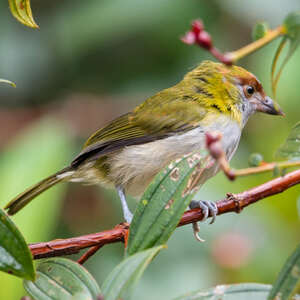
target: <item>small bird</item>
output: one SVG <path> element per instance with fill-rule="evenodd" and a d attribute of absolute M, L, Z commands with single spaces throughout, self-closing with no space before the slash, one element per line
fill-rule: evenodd
<path fill-rule="evenodd" d="M 205 132 L 218 132 L 222 134 L 222 146 L 229 161 L 238 147 L 242 131 L 250 116 L 256 112 L 260 112 L 276 115 L 283 115 L 281 109 L 271 98 L 266 95 L 260 82 L 253 74 L 238 66 L 228 66 L 210 61 L 204 61 L 197 67 L 185 75 L 183 79 L 176 85 L 159 92 L 138 106 L 132 111 L 117 118 L 93 134 L 86 142 L 82 150 L 69 166 L 41 181 L 13 199 L 6 207 L 8 214 L 13 215 L 41 193 L 60 182 L 81 182 L 91 184 L 99 184 L 106 187 L 115 187 L 119 194 L 126 222 L 131 223 L 132 215 L 127 205 L 125 193 L 139 197 L 157 173 L 172 161 L 184 155 L 206 147 L 205 138 Z M 201 207 L 204 211 L 206 216 L 210 213 L 215 217 L 217 210 L 213 202 L 201 201 L 192 201 L 190 207 Z M 220 168 L 216 161 L 213 166 L 203 172 L 201 176 L 201 184 L 216 174 Z"/>

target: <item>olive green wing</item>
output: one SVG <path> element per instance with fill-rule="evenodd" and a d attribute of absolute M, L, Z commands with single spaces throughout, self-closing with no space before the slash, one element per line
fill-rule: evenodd
<path fill-rule="evenodd" d="M 129 119 L 131 113 L 128 113 L 122 116 L 121 116 L 114 120 L 105 127 L 100 129 L 91 136 L 86 142 L 82 150 L 76 158 L 72 161 L 71 166 L 76 167 L 83 162 L 90 161 L 94 160 L 102 156 L 120 149 L 124 147 L 154 140 L 154 138 L 149 136 L 146 131 L 139 127 L 132 124 Z"/>
<path fill-rule="evenodd" d="M 126 114 L 114 120 L 106 126 L 95 133 L 87 140 L 82 151 L 72 162 L 72 166 L 76 167 L 83 162 L 95 160 L 102 156 L 121 149 L 127 146 L 142 144 L 161 139 L 171 136 L 175 134 L 180 134 L 198 126 L 206 114 L 206 110 L 190 98 L 183 100 L 179 97 L 178 92 L 174 91 L 170 88 L 161 92 L 150 98 L 139 106 L 132 112 Z"/>

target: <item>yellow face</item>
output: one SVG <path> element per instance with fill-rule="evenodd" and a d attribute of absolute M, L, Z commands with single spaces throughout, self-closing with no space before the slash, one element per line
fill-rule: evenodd
<path fill-rule="evenodd" d="M 215 110 L 221 113 L 229 114 L 240 123 L 254 113 L 259 111 L 270 114 L 281 115 L 283 114 L 279 107 L 271 98 L 266 95 L 260 82 L 254 75 L 242 68 L 237 66 L 226 66 L 220 63 L 216 63 L 209 61 L 204 61 L 195 69 L 186 75 L 183 81 L 186 81 L 186 87 L 191 86 L 196 91 L 197 89 L 197 99 L 205 108 Z"/>

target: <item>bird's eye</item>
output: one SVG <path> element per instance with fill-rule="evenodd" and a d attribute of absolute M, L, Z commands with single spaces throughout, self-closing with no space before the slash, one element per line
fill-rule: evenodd
<path fill-rule="evenodd" d="M 245 92 L 246 96 L 250 97 L 251 96 L 254 94 L 255 90 L 253 86 L 250 85 L 245 87 Z"/>

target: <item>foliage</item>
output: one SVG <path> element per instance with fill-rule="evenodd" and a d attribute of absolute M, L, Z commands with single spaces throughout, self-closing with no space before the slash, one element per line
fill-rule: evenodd
<path fill-rule="evenodd" d="M 20 232 L 14 224 L 6 214 L 1 210 L 0 211 L 0 270 L 17 276 L 31 280 L 35 280 L 35 273 L 31 253 L 26 243 L 24 238 Z"/>
<path fill-rule="evenodd" d="M 285 19 L 283 23 L 283 27 L 284 35 L 278 47 L 272 63 L 272 84 L 273 94 L 276 95 L 276 88 L 281 74 L 285 66 L 291 57 L 297 49 L 300 43 L 300 12 L 293 12 L 288 15 Z M 289 49 L 280 67 L 277 68 L 278 59 L 281 54 L 283 49 L 289 42 Z"/>
<path fill-rule="evenodd" d="M 35 299 L 46 300 L 50 299 L 65 300 L 73 299 L 80 300 L 80 299 L 91 300 L 96 299 L 100 294 L 100 289 L 96 282 L 86 269 L 77 263 L 65 258 L 53 258 L 42 261 L 37 268 L 37 278 L 34 282 L 26 280 L 24 282 L 24 286 L 27 292 Z"/>
<path fill-rule="evenodd" d="M 129 256 L 114 269 L 104 282 L 102 289 L 105 299 L 116 300 L 122 297 L 129 298 L 135 285 L 138 281 L 146 268 L 152 260 L 164 246 L 155 246 L 166 242 L 174 229 L 173 226 L 159 225 L 160 231 L 158 235 L 158 240 L 151 241 L 151 237 L 155 235 L 158 217 L 166 208 L 170 199 L 175 199 L 170 205 L 176 204 L 176 194 L 182 195 L 187 188 L 190 194 L 196 185 L 195 179 L 198 172 L 206 166 L 204 162 L 210 157 L 205 153 L 194 153 L 175 162 L 158 174 L 147 189 L 141 201 L 142 205 L 138 206 L 134 218 L 141 221 L 133 221 L 132 242 L 129 237 L 127 253 Z M 37 268 L 38 277 L 35 282 L 26 280 L 24 284 L 26 289 L 33 298 L 42 300 L 54 295 L 60 299 L 69 299 L 70 295 L 87 299 L 96 299 L 100 292 L 93 278 L 81 266 L 69 260 L 56 258 L 43 261 Z M 263 300 L 270 287 L 250 284 L 229 287 L 221 286 L 208 290 L 192 293 L 185 299 L 205 299 L 214 295 L 223 296 L 227 299 L 239 299 L 238 297 L 245 299 L 253 299 L 260 296 Z M 299 264 L 299 258 L 300 248 L 298 248 L 288 261 L 281 272 L 270 293 L 269 299 L 273 299 L 280 292 L 283 300 L 288 299 L 300 279 Z M 136 236 L 141 234 L 146 242 L 149 233 L 150 243 L 135 242 Z M 143 200 L 158 197 L 153 206 L 148 206 Z M 162 221 L 169 222 L 171 215 L 162 213 Z M 159 191 L 168 192 L 169 197 L 161 197 Z M 176 220 L 175 225 L 178 223 L 181 213 L 175 214 Z M 138 233 L 141 227 L 143 229 L 142 233 Z M 163 240 L 160 236 L 166 236 Z M 29 275 L 23 275 L 24 279 Z M 173 208 L 175 213 L 178 210 Z M 138 222 L 143 222 L 138 226 Z M 146 225 L 146 230 L 142 227 Z"/>
<path fill-rule="evenodd" d="M 282 157 L 294 160 L 299 160 L 300 158 L 300 122 L 296 123 L 298 124 L 295 124 L 285 142 L 278 150 L 276 154 L 280 157 Z"/>
<path fill-rule="evenodd" d="M 16 19 L 23 24 L 30 27 L 34 28 L 38 28 L 38 26 L 35 22 L 33 18 L 31 9 L 30 4 L 30 0 L 8 0 L 11 12 Z"/>
<path fill-rule="evenodd" d="M 102 287 L 104 298 L 107 300 L 128 299 L 132 292 L 133 287 L 136 285 L 146 268 L 157 254 L 165 247 L 163 246 L 158 246 L 137 253 L 127 258 L 121 263 L 115 267 L 105 280 Z"/>
<path fill-rule="evenodd" d="M 13 197 L 16 193 L 21 192 L 31 184 L 62 167 L 65 162 L 71 155 L 73 146 L 68 135 L 68 131 L 63 124 L 59 123 L 53 119 L 42 119 L 22 132 L 20 136 L 10 142 L 2 152 L 1 155 L 0 193 L 1 205 L 5 204 L 9 198 Z M 18 225 L 27 242 L 46 240 L 51 237 L 52 228 L 57 224 L 58 213 L 61 206 L 61 202 L 66 186 L 63 185 L 56 189 L 53 189 L 42 195 L 36 203 L 32 203 L 30 208 L 14 218 L 14 220 Z M 18 280 L 5 275 L 4 273 L 0 273 L 0 278 L 1 286 L 6 286 L 8 289 L 0 289 L 0 298 L 14 299 L 18 299 L 23 289 L 17 285 Z M 24 238 L 19 237 L 19 242 L 16 238 L 8 243 L 5 239 L 1 238 L 0 243 L 2 247 L 8 244 L 6 250 L 16 256 L 18 256 L 22 246 Z M 23 256 L 30 260 L 26 262 L 29 274 L 32 258 L 24 247 Z M 5 231 L 1 235 L 10 236 L 14 233 L 18 238 L 18 233 L 11 232 L 11 227 L 3 228 Z M 33 278 L 23 273 L 23 277 L 28 279 Z M 43 168 L 35 168 L 39 163 Z M 17 248 L 16 243 L 21 243 Z"/>
<path fill-rule="evenodd" d="M 243 284 L 224 285 L 220 285 L 210 289 L 206 290 L 202 290 L 187 294 L 173 300 L 234 300 L 265 300 L 270 291 L 271 287 L 270 285 L 259 284 L 253 283 L 241 283 Z"/>
<path fill-rule="evenodd" d="M 0 79 L 0 83 L 5 83 L 11 85 L 12 87 L 16 87 L 16 84 L 13 82 L 8 80 L 2 79 Z"/>
<path fill-rule="evenodd" d="M 274 284 L 272 289 L 268 297 L 268 300 L 279 299 L 291 299 L 294 295 L 296 291 L 297 287 L 299 287 L 300 281 L 300 244 L 289 258 L 283 267 L 277 279 Z"/>
<path fill-rule="evenodd" d="M 125 258 L 110 274 L 104 282 L 102 288 L 105 299 L 111 300 L 130 297 L 133 287 L 139 280 L 146 268 L 167 242 L 179 221 L 181 216 L 195 192 L 198 181 L 197 174 L 207 166 L 205 159 L 209 158 L 206 152 L 195 153 L 176 161 L 158 174 L 145 192 L 137 208 L 131 226 Z M 33 262 L 24 239 L 18 230 L 6 215 L 0 210 L 0 268 L 26 279 L 24 285 L 29 294 L 36 299 L 47 299 L 51 297 L 55 299 L 97 299 L 100 293 L 100 289 L 90 274 L 81 266 L 70 260 L 58 258 L 42 261 L 37 268 L 37 280 L 33 283 L 34 275 Z M 229 286 L 218 286 L 212 289 L 197 291 L 179 299 L 211 299 L 216 296 L 220 299 L 265 299 L 270 290 L 270 286 L 249 283 Z M 299 45 L 299 13 L 292 13 L 284 20 L 284 36 L 273 61 L 272 76 L 274 92 L 280 75 L 284 66 Z M 299 258 L 300 248 L 298 248 L 283 268 L 269 295 L 270 300 L 279 295 L 281 300 L 289 299 L 296 292 L 295 288 L 299 282 L 300 276 L 299 267 Z M 11 12 L 21 23 L 34 28 L 38 27 L 33 18 L 29 0 L 9 0 Z M 298 158 L 299 150 L 299 122 L 294 128 L 285 144 L 278 150 L 282 156 L 290 158 Z M 253 31 L 253 39 L 257 40 L 266 36 L 269 30 L 265 23 L 259 23 Z M 275 76 L 278 58 L 286 42 L 290 42 L 290 49 L 279 70 Z M 30 139 L 31 149 L 40 149 L 40 134 L 49 137 L 47 129 L 43 134 L 39 132 Z M 51 125 L 54 141 L 51 145 L 64 144 L 65 136 L 55 135 L 62 129 Z M 249 164 L 256 166 L 262 162 L 262 156 L 255 155 Z M 55 156 L 48 162 L 52 165 L 58 164 Z M 15 159 L 12 159 L 9 168 L 14 169 Z M 9 265 L 1 266 L 1 263 L 9 261 Z M 0 81 L 13 85 L 13 83 L 5 80 Z M 37 150 L 36 155 L 42 154 Z"/>

